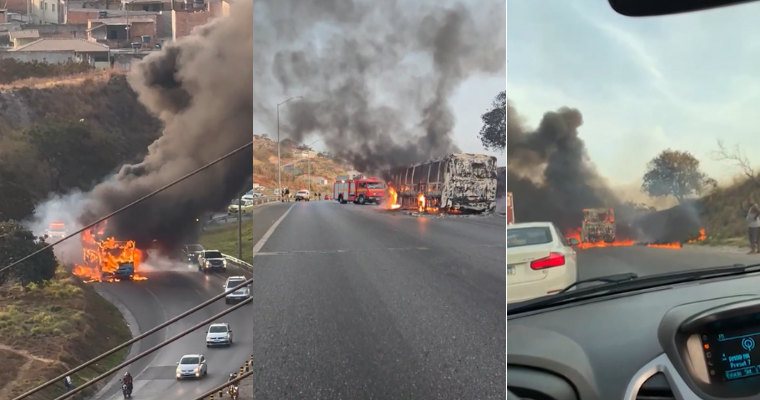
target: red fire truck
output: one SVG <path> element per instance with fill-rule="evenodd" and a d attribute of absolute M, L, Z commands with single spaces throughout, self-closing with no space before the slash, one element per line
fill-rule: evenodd
<path fill-rule="evenodd" d="M 515 222 L 514 219 L 514 210 L 512 193 L 508 191 L 507 196 L 506 212 L 507 214 L 507 224 L 512 224 Z"/>
<path fill-rule="evenodd" d="M 334 184 L 334 191 L 333 198 L 342 204 L 345 204 L 350 201 L 356 204 L 363 204 L 370 203 L 381 204 L 385 195 L 385 183 L 381 180 L 375 177 L 352 179 L 337 180 Z"/>

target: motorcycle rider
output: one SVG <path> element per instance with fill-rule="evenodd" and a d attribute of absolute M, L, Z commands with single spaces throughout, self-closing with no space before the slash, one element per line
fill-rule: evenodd
<path fill-rule="evenodd" d="M 237 391 L 237 383 L 231 383 L 228 389 L 230 395 L 232 395 L 233 391 Z M 228 382 L 229 382 L 233 381 L 236 377 L 236 375 L 235 373 L 231 373 L 229 377 Z"/>
<path fill-rule="evenodd" d="M 131 374 L 127 371 L 124 376 L 123 380 L 122 381 L 127 387 L 127 392 L 131 394 L 133 387 L 133 380 Z"/>

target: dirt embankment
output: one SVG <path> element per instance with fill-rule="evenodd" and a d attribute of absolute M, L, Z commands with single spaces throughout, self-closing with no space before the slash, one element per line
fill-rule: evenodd
<path fill-rule="evenodd" d="M 44 199 L 51 193 L 64 193 L 75 188 L 86 190 L 124 164 L 139 159 L 161 132 L 161 122 L 142 105 L 122 74 L 106 72 L 90 72 L 63 77 L 27 79 L 0 86 L 0 219 L 22 219 L 32 213 L 32 205 Z"/>
<path fill-rule="evenodd" d="M 113 348 L 131 338 L 130 332 L 117 308 L 97 294 L 92 288 L 60 268 L 54 279 L 44 286 L 30 285 L 25 288 L 18 285 L 0 287 L 0 359 L 4 360 L 0 375 L 0 399 L 10 399 L 30 389 Z M 125 358 L 126 348 L 71 377 L 77 386 L 117 365 Z M 57 397 L 65 391 L 62 381 L 27 398 L 34 400 L 47 400 Z M 85 391 L 85 395 L 93 393 L 94 389 Z"/>

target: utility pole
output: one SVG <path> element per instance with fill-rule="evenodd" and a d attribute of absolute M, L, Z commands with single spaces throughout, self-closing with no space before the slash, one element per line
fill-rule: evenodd
<path fill-rule="evenodd" d="M 311 146 L 321 141 L 321 139 L 319 139 L 308 145 L 307 152 L 307 160 L 308 180 L 308 186 L 309 194 L 311 197 L 311 185 L 312 181 L 310 167 L 310 160 Z"/>
<path fill-rule="evenodd" d="M 238 256 L 237 258 L 242 260 L 242 196 L 241 194 L 238 198 Z"/>
<path fill-rule="evenodd" d="M 277 175 L 278 187 L 278 192 L 281 199 L 283 195 L 282 191 L 281 176 L 281 167 L 280 138 L 280 132 L 279 111 L 279 107 L 284 104 L 291 100 L 296 99 L 301 99 L 303 96 L 296 96 L 288 99 L 282 102 L 277 104 L 277 161 L 278 171 Z"/>

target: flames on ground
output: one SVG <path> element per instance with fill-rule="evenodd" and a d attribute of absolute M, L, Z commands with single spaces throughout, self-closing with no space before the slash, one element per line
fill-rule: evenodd
<path fill-rule="evenodd" d="M 602 247 L 617 247 L 622 246 L 645 245 L 648 247 L 657 248 L 678 249 L 682 248 L 682 242 L 660 243 L 643 243 L 625 239 L 617 239 L 613 242 L 581 242 L 581 228 L 577 228 L 572 230 L 567 231 L 565 235 L 566 239 L 576 239 L 579 243 L 576 247 L 582 249 Z M 706 239 L 705 230 L 703 228 L 699 230 L 699 235 L 697 238 L 686 241 L 686 243 L 696 243 Z"/>
<path fill-rule="evenodd" d="M 122 263 L 131 263 L 135 266 L 133 280 L 143 280 L 148 279 L 137 274 L 142 257 L 142 252 L 136 248 L 134 240 L 118 241 L 113 237 L 105 237 L 106 224 L 103 223 L 81 233 L 81 237 L 84 265 L 74 265 L 73 274 L 85 278 L 85 282 L 120 281 L 112 275 Z"/>

